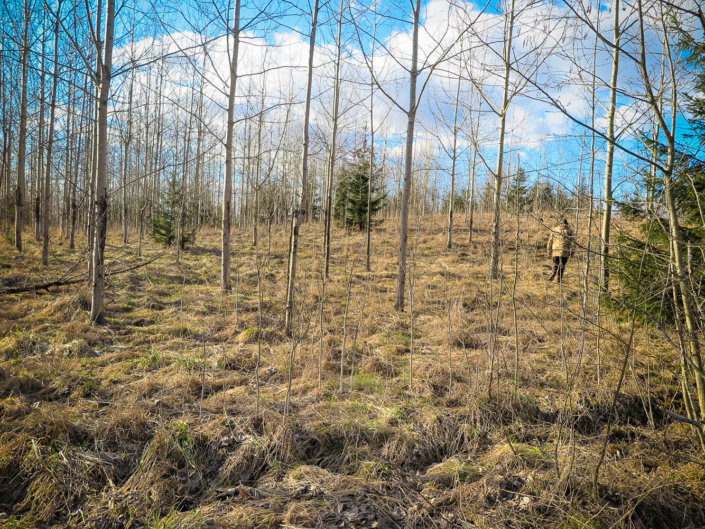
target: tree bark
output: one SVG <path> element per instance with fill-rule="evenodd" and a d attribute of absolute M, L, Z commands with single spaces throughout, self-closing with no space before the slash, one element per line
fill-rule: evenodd
<path fill-rule="evenodd" d="M 319 7 L 319 0 L 315 0 L 313 8 L 308 63 L 308 74 L 303 129 L 303 141 L 301 170 L 302 176 L 298 207 L 292 213 L 288 265 L 288 275 L 285 320 L 285 329 L 288 335 L 292 332 L 296 272 L 299 229 L 308 208 L 307 200 L 308 184 L 309 121 L 312 84 L 313 62 L 314 57 L 317 22 Z"/>
<path fill-rule="evenodd" d="M 456 164 L 457 158 L 458 120 L 458 111 L 461 82 L 461 76 L 459 70 L 456 89 L 456 94 L 454 106 L 453 129 L 453 141 L 451 165 L 450 192 L 448 210 L 447 241 L 447 248 L 452 248 L 453 217 L 454 213 Z"/>
<path fill-rule="evenodd" d="M 418 73 L 419 20 L 420 16 L 420 0 L 416 0 L 415 7 L 413 11 L 413 33 L 409 93 L 409 107 L 407 115 L 407 126 L 405 152 L 405 164 L 400 216 L 400 239 L 398 261 L 398 271 L 395 310 L 400 311 L 404 310 L 406 274 L 406 267 L 408 228 L 409 204 L 413 163 L 413 150 L 415 119 L 417 108 L 417 99 L 416 92 Z"/>
<path fill-rule="evenodd" d="M 59 67 L 58 58 L 59 30 L 59 19 L 61 7 L 61 0 L 59 0 L 57 7 L 55 24 L 54 25 L 54 39 L 53 44 L 54 48 L 53 63 L 52 89 L 51 94 L 49 127 L 47 133 L 47 154 L 43 195 L 42 230 L 42 265 L 48 266 L 49 238 L 49 222 L 51 190 L 51 168 L 53 148 L 53 142 L 55 119 L 56 103 Z"/>
<path fill-rule="evenodd" d="M 240 0 L 236 0 L 233 24 L 233 47 L 230 60 L 230 84 L 228 96 L 227 121 L 227 128 L 225 148 L 225 170 L 222 201 L 222 255 L 221 290 L 226 291 L 231 291 L 230 268 L 230 262 L 231 244 L 230 237 L 232 214 L 232 182 L 233 160 L 232 150 L 233 146 L 234 112 L 234 103 L 237 79 L 240 21 Z"/>
<path fill-rule="evenodd" d="M 95 241 L 93 256 L 93 276 L 91 314 L 91 321 L 98 324 L 104 323 L 105 280 L 104 263 L 104 253 L 106 240 L 108 200 L 107 193 L 108 123 L 108 102 L 111 79 L 115 0 L 106 0 L 105 29 L 103 56 L 101 67 L 100 80 L 98 124 L 97 166 L 95 191 L 96 203 Z"/>
<path fill-rule="evenodd" d="M 24 0 L 23 31 L 21 55 L 20 115 L 18 138 L 17 173 L 17 180 L 15 194 L 15 246 L 18 251 L 22 251 L 22 237 L 25 184 L 26 146 L 27 120 L 27 93 L 28 71 L 29 47 L 29 23 L 30 13 L 28 0 Z"/>
<path fill-rule="evenodd" d="M 370 135 L 369 158 L 369 169 L 368 186 L 367 209 L 366 238 L 366 271 L 370 273 L 371 239 L 371 225 L 372 193 L 374 188 L 373 184 L 375 171 L 374 153 L 375 155 L 374 144 L 375 135 L 374 124 L 374 80 L 371 74 L 370 85 Z M 372 52 L 370 58 L 370 68 L 374 73 L 374 44 L 376 37 L 377 20 L 375 16 L 372 37 Z"/>
<path fill-rule="evenodd" d="M 608 264 L 612 202 L 612 178 L 614 154 L 614 143 L 615 139 L 614 126 L 616 107 L 617 83 L 619 64 L 619 51 L 620 39 L 619 20 L 620 0 L 616 0 L 612 6 L 613 14 L 613 53 L 610 83 L 610 96 L 607 117 L 608 121 L 606 134 L 608 140 L 605 166 L 604 189 L 604 199 L 605 203 L 601 226 L 601 249 L 599 273 L 599 283 L 601 291 L 605 294 L 609 289 L 609 268 Z"/>
<path fill-rule="evenodd" d="M 340 69 L 342 46 L 341 38 L 342 28 L 342 20 L 343 0 L 340 0 L 339 7 L 337 28 L 335 69 L 334 82 L 334 90 L 332 124 L 331 143 L 328 164 L 328 181 L 325 212 L 324 233 L 325 273 L 325 278 L 329 279 L 330 245 L 330 236 L 332 220 L 332 197 L 334 177 L 339 110 L 340 80 Z"/>
<path fill-rule="evenodd" d="M 96 85 L 95 89 L 96 95 L 93 106 L 94 117 L 92 125 L 93 127 L 91 135 L 91 159 L 90 182 L 88 186 L 89 192 L 87 218 L 88 248 L 88 281 L 93 281 L 94 273 L 95 227 L 96 216 L 95 211 L 96 194 L 95 191 L 96 187 L 98 166 L 98 141 L 99 128 L 98 123 L 99 119 L 100 99 L 100 91 L 103 61 L 102 56 L 101 42 L 98 40 L 95 42 L 96 52 L 96 69 L 94 78 Z M 98 39 L 101 32 L 101 22 L 102 0 L 98 0 L 96 12 L 95 33 L 95 38 Z"/>
<path fill-rule="evenodd" d="M 506 26 L 503 59 L 505 68 L 502 104 L 500 111 L 500 117 L 497 162 L 495 172 L 495 185 L 493 201 L 493 226 L 490 269 L 490 274 L 493 279 L 499 277 L 499 262 L 501 227 L 501 194 L 503 179 L 503 166 L 506 120 L 509 104 L 509 82 L 511 70 L 511 56 L 512 42 L 515 14 L 515 2 L 512 0 Z"/>

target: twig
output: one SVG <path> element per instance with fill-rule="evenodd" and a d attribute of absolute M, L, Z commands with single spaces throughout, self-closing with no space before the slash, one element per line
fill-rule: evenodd
<path fill-rule="evenodd" d="M 77 284 L 85 281 L 87 276 L 83 275 L 77 279 L 65 280 L 61 279 L 25 287 L 16 287 L 0 290 L 0 295 L 9 294 L 13 294 L 43 290 L 49 291 L 49 288 L 56 286 L 63 286 Z M 106 273 L 104 277 L 109 277 L 138 269 L 148 265 L 155 261 L 167 253 L 168 249 L 163 252 L 155 256 L 149 260 L 142 263 L 115 271 Z"/>

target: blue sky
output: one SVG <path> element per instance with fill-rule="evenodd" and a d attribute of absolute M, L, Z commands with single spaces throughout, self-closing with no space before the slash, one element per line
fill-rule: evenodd
<path fill-rule="evenodd" d="M 548 103 L 546 93 L 560 102 L 573 117 L 590 122 L 590 94 L 577 73 L 590 74 L 595 35 L 586 25 L 566 17 L 569 12 L 565 4 L 547 2 L 531 4 L 518 0 L 513 52 L 516 62 L 510 85 L 517 91 L 509 110 L 506 143 L 506 171 L 513 172 L 519 163 L 534 177 L 538 175 L 572 187 L 580 173 L 585 179 L 590 158 L 584 147 L 589 144 L 589 133 Z M 459 34 L 466 34 L 460 108 L 465 120 L 460 135 L 459 181 L 466 178 L 474 118 L 479 108 L 478 88 L 484 93 L 478 140 L 485 163 L 477 168 L 480 176 L 495 169 L 498 118 L 490 109 L 501 100 L 501 54 L 504 23 L 501 7 L 494 3 L 481 13 L 483 6 L 477 3 L 441 0 L 422 1 L 421 58 L 427 64 L 433 63 Z M 293 96 L 295 119 L 301 114 L 310 21 L 307 4 L 296 7 L 281 1 L 268 4 L 267 13 L 275 15 L 250 24 L 263 1 L 243 3 L 241 21 L 247 25 L 240 51 L 238 107 L 242 115 L 254 92 L 266 87 L 272 123 L 284 114 L 280 104 Z M 218 77 L 226 78 L 228 42 L 222 18 L 212 4 L 204 3 L 205 9 L 190 8 L 178 14 L 172 8 L 168 26 L 151 25 L 141 33 L 140 52 L 148 56 L 163 46 L 174 53 L 176 44 L 184 50 L 209 38 L 208 79 L 214 119 L 222 112 L 224 85 Z M 349 151 L 369 128 L 368 109 L 369 73 L 359 49 L 358 37 L 370 52 L 372 13 L 361 14 L 355 5 L 345 10 L 364 28 L 358 32 L 348 19 L 343 29 L 344 54 L 342 98 L 342 147 Z M 385 0 L 378 3 L 378 19 L 375 70 L 385 89 L 402 107 L 408 105 L 408 66 L 410 55 L 410 2 L 398 4 Z M 442 153 L 452 140 L 450 119 L 459 63 L 454 59 L 441 64 L 429 82 L 419 110 L 416 137 L 416 157 L 433 156 L 441 170 L 440 181 L 446 182 L 449 160 Z M 331 0 L 321 9 L 316 52 L 311 126 L 320 145 L 317 155 L 324 159 L 330 120 L 335 24 L 338 0 Z M 622 57 L 619 82 L 624 91 L 618 101 L 617 127 L 623 147 L 638 148 L 635 133 L 648 127 L 649 111 L 638 97 L 641 89 L 638 69 L 631 59 Z M 400 156 L 405 133 L 406 116 L 378 90 L 375 96 L 375 126 L 379 148 L 386 144 L 388 161 Z M 598 76 L 596 130 L 605 131 L 605 106 L 611 61 L 611 48 L 598 41 L 596 71 Z M 639 162 L 618 150 L 614 165 L 618 192 L 632 192 L 631 179 Z M 662 40 L 658 26 L 646 31 L 651 72 L 657 80 Z M 633 14 L 628 5 L 623 14 L 625 49 L 635 52 Z M 186 68 L 170 67 L 169 76 L 177 94 L 194 78 Z M 611 15 L 608 3 L 600 3 L 600 22 L 604 38 L 611 40 Z M 598 140 L 595 167 L 597 177 L 604 173 L 604 141 Z M 596 2 L 588 15 L 595 24 L 598 11 Z M 522 86 L 522 74 L 532 75 L 532 82 Z M 679 130 L 687 132 L 682 114 L 678 120 Z M 461 20 L 474 22 L 471 30 Z"/>

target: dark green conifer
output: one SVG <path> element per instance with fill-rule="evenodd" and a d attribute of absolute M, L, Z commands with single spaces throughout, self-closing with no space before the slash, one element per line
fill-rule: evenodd
<path fill-rule="evenodd" d="M 354 151 L 352 160 L 342 169 L 337 187 L 334 211 L 334 218 L 342 225 L 352 229 L 365 230 L 367 224 L 370 165 L 367 149 L 363 147 Z M 371 215 L 372 219 L 383 205 L 385 195 L 377 182 L 377 174 L 376 171 L 373 175 L 372 190 L 372 198 L 370 202 Z M 371 220 L 371 225 L 377 225 L 377 221 Z"/>
<path fill-rule="evenodd" d="M 161 203 L 157 206 L 154 217 L 149 222 L 151 235 L 159 243 L 169 246 L 177 239 L 179 232 L 181 233 L 180 245 L 183 250 L 186 245 L 195 242 L 196 228 L 188 223 L 192 216 L 185 205 L 183 187 L 176 177 L 173 173 L 162 196 Z"/>

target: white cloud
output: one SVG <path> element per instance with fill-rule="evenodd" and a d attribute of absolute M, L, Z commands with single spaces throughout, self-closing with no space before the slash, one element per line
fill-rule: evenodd
<path fill-rule="evenodd" d="M 512 51 L 515 71 L 511 72 L 510 89 L 522 93 L 512 101 L 508 115 L 506 146 L 518 152 L 540 151 L 545 141 L 577 132 L 574 123 L 547 100 L 553 97 L 565 111 L 579 120 L 588 121 L 591 111 L 589 81 L 595 56 L 598 97 L 605 105 L 612 50 L 604 42 L 597 41 L 585 23 L 570 17 L 569 9 L 546 2 L 517 1 L 517 16 Z M 417 132 L 420 146 L 427 148 L 440 141 L 447 147 L 452 138 L 448 124 L 459 64 L 457 49 L 464 49 L 463 76 L 472 76 L 496 109 L 501 104 L 504 69 L 501 59 L 505 21 L 504 14 L 488 11 L 481 14 L 475 3 L 446 0 L 431 0 L 425 4 L 420 39 L 419 64 L 430 64 L 453 43 L 457 48 L 431 78 L 418 113 Z M 284 28 L 264 36 L 255 28 L 242 35 L 238 65 L 237 118 L 257 110 L 262 86 L 266 89 L 265 107 L 269 107 L 268 124 L 285 118 L 285 102 L 294 101 L 289 134 L 299 134 L 306 86 L 308 37 Z M 164 93 L 175 108 L 188 109 L 194 77 L 193 64 L 204 71 L 210 132 L 223 138 L 231 40 L 225 35 L 201 46 L 202 35 L 183 31 L 159 39 L 147 38 L 136 43 L 133 49 L 116 50 L 117 61 L 125 64 L 133 54 L 144 62 L 167 53 L 174 55 L 166 63 Z M 395 105 L 408 106 L 408 71 L 411 59 L 411 26 L 386 21 L 383 46 L 377 46 L 374 59 L 375 74 L 393 101 L 377 90 L 374 102 L 374 117 L 378 140 L 388 139 L 391 156 L 401 156 L 407 116 Z M 369 129 L 369 71 L 349 25 L 342 71 L 341 108 L 347 112 L 340 121 L 344 126 L 342 142 Z M 329 39 L 318 42 L 315 52 L 315 76 L 311 114 L 314 126 L 321 131 L 323 142 L 329 126 L 335 46 Z M 621 95 L 616 124 L 622 138 L 632 136 L 645 125 L 648 108 L 625 95 Z M 482 146 L 496 149 L 498 118 L 485 101 L 480 126 Z M 634 62 L 625 57 L 621 63 L 620 86 L 636 91 L 643 90 Z M 143 94 L 149 82 L 155 91 L 161 62 L 155 61 L 141 69 L 137 79 Z M 595 24 L 598 16 L 606 40 L 611 40 L 611 14 L 605 9 L 584 14 Z M 463 111 L 476 109 L 478 105 L 472 82 L 463 80 Z M 651 68 L 656 69 L 661 45 L 657 31 L 648 31 Z M 635 51 L 634 32 L 633 24 L 623 38 L 625 48 Z M 604 108 L 598 105 L 596 127 L 605 130 Z M 469 146 L 467 121 L 461 136 L 461 149 Z M 178 57 L 180 50 L 187 50 L 191 61 Z M 624 12 L 625 21 L 635 13 Z M 425 71 L 418 88 L 425 82 Z"/>

